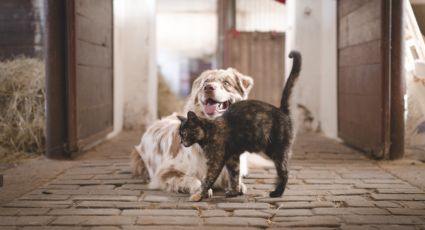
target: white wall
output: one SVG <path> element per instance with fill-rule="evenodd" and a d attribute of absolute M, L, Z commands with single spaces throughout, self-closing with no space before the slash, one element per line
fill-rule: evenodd
<path fill-rule="evenodd" d="M 183 94 L 188 84 L 182 84 L 182 82 L 188 82 L 184 80 L 189 78 L 189 71 L 188 67 L 189 59 L 194 58 L 200 58 L 211 59 L 215 53 L 217 45 L 218 22 L 216 8 L 216 0 L 158 0 L 157 13 L 157 61 L 161 72 L 174 93 L 179 94 Z"/>
<path fill-rule="evenodd" d="M 323 133 L 330 137 L 337 138 L 337 43 L 336 38 L 337 34 L 337 19 L 336 0 L 287 0 L 287 32 L 286 49 L 287 55 L 291 49 L 298 49 L 303 54 L 303 67 L 294 97 L 301 104 L 308 108 L 316 121 L 316 128 L 320 128 Z M 291 62 L 288 61 L 286 67 L 287 75 L 289 74 Z"/>
<path fill-rule="evenodd" d="M 114 130 L 113 135 L 119 132 L 123 127 L 138 129 L 156 119 L 157 115 L 157 82 L 155 52 L 155 26 L 156 0 L 114 0 Z"/>

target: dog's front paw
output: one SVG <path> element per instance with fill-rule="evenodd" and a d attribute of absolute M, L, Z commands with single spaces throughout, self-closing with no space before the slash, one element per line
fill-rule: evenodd
<path fill-rule="evenodd" d="M 191 195 L 189 200 L 193 202 L 197 202 L 201 201 L 203 197 L 202 194 L 203 193 L 198 193 L 200 192 L 196 193 L 192 195 Z"/>
<path fill-rule="evenodd" d="M 242 194 L 246 194 L 247 192 L 247 187 L 244 183 L 240 182 L 238 188 L 239 186 L 239 190 Z"/>
<path fill-rule="evenodd" d="M 211 189 L 209 189 L 208 192 L 208 198 L 212 198 L 213 194 L 213 190 Z"/>

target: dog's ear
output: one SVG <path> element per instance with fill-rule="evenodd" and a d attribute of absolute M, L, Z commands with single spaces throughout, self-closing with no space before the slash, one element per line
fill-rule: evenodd
<path fill-rule="evenodd" d="M 244 75 L 241 74 L 240 78 L 240 82 L 241 84 L 244 88 L 247 94 L 249 93 L 252 88 L 254 84 L 254 82 L 252 78 L 248 76 Z"/>
<path fill-rule="evenodd" d="M 177 117 L 181 122 L 182 123 L 186 122 L 187 120 L 187 118 L 179 115 Z"/>
<path fill-rule="evenodd" d="M 197 115 L 192 111 L 188 111 L 187 115 L 188 119 L 188 120 L 197 121 L 198 119 Z"/>
<path fill-rule="evenodd" d="M 244 93 L 243 97 L 246 99 L 248 98 L 248 95 L 252 88 L 254 84 L 253 78 L 246 75 L 241 74 L 240 72 L 233 68 L 229 68 L 226 70 L 230 70 L 235 76 L 237 78 L 238 84 L 242 89 Z"/>
<path fill-rule="evenodd" d="M 212 70 L 207 70 L 203 72 L 202 72 L 200 76 L 195 79 L 192 84 L 192 92 L 195 92 L 200 89 L 206 77 L 212 73 L 214 71 Z"/>

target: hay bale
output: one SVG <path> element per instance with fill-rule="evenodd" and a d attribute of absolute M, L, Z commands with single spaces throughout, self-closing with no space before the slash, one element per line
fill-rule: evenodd
<path fill-rule="evenodd" d="M 17 152 L 40 153 L 44 151 L 45 102 L 45 77 L 44 64 L 42 60 L 31 58 L 19 57 L 15 59 L 0 62 L 0 145 L 4 148 Z"/>
<path fill-rule="evenodd" d="M 184 101 L 171 90 L 168 84 L 163 76 L 158 72 L 158 115 L 160 118 L 171 114 L 174 112 L 181 112 L 183 108 L 184 104 Z"/>

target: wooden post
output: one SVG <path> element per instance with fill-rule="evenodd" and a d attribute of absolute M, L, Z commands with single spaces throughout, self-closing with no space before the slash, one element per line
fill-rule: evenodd
<path fill-rule="evenodd" d="M 66 50 L 67 45 L 66 26 L 66 5 L 64 0 L 44 0 L 44 4 L 45 18 L 44 22 L 45 32 L 45 48 L 46 84 L 46 153 L 49 158 L 69 158 L 70 154 L 67 150 L 67 105 L 66 58 L 67 53 Z"/>
<path fill-rule="evenodd" d="M 236 0 L 217 0 L 218 22 L 218 33 L 217 64 L 217 68 L 225 68 L 228 63 L 228 58 L 230 50 L 229 30 L 236 28 Z"/>
<path fill-rule="evenodd" d="M 404 0 L 392 0 L 391 3 L 391 72 L 391 119 L 390 123 L 391 131 L 390 138 L 391 142 L 389 159 L 398 159 L 404 156 L 404 135 L 405 131 L 404 114 L 404 101 L 405 87 L 404 64 L 403 60 L 405 56 L 403 50 L 403 24 Z"/>

